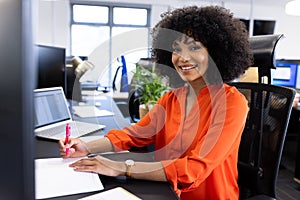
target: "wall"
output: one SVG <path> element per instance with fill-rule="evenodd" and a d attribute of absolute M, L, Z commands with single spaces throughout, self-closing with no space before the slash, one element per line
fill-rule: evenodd
<path fill-rule="evenodd" d="M 294 17 L 285 15 L 283 7 L 272 5 L 254 5 L 251 13 L 250 0 L 249 4 L 233 3 L 222 3 L 222 1 L 200 1 L 164 0 L 163 2 L 159 0 L 144 0 L 143 3 L 148 4 L 152 4 L 152 13 L 151 24 L 154 25 L 160 18 L 160 13 L 161 13 L 173 7 L 179 7 L 185 5 L 203 5 L 214 4 L 223 5 L 231 10 L 237 18 L 251 18 L 251 14 L 255 20 L 256 19 L 276 20 L 275 34 L 283 33 L 285 35 L 285 39 L 281 40 L 278 44 L 276 58 L 296 59 L 300 59 L 300 40 L 298 36 L 300 35 L 300 17 Z M 68 55 L 69 50 L 70 36 L 69 28 L 70 20 L 70 9 L 68 0 L 46 1 L 39 0 L 39 25 L 36 39 L 37 43 L 66 47 Z M 126 3 L 133 3 L 140 4 L 141 0 L 120 0 L 117 2 Z M 102 0 L 91 0 L 101 2 Z"/>
<path fill-rule="evenodd" d="M 66 54 L 69 55 L 70 33 L 70 11 L 69 0 L 46 1 L 40 0 L 38 2 L 38 19 L 37 21 L 38 27 L 35 40 L 37 44 L 50 45 L 67 48 Z"/>

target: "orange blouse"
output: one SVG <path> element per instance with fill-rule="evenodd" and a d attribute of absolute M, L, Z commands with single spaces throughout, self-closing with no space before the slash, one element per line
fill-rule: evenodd
<path fill-rule="evenodd" d="M 221 86 L 209 86 L 202 89 L 199 94 L 190 112 L 185 116 L 186 97 L 188 90 L 187 86 L 172 90 L 160 98 L 158 102 L 145 117 L 133 126 L 126 127 L 122 130 L 110 130 L 107 136 L 113 144 L 116 151 L 121 150 L 127 150 L 133 147 L 141 147 L 153 144 L 155 145 L 155 157 L 157 161 L 161 161 L 164 167 L 165 173 L 167 178 L 180 198 L 183 200 L 198 199 L 196 200 L 223 199 L 237 200 L 239 195 L 239 189 L 237 183 L 238 172 L 237 167 L 238 150 L 241 136 L 248 111 L 247 101 L 243 95 L 234 87 L 224 84 Z"/>

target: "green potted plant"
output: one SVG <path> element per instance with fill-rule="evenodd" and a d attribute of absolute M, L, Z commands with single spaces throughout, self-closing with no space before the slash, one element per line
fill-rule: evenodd
<path fill-rule="evenodd" d="M 160 76 L 159 74 L 155 72 L 155 64 L 152 65 L 152 69 L 150 70 L 146 68 L 139 64 L 136 64 L 136 70 L 133 77 L 132 81 L 132 85 L 134 89 L 138 94 L 139 95 L 138 99 L 140 104 L 139 113 L 141 118 L 148 112 L 162 95 L 171 89 L 168 85 L 168 77 L 164 76 Z"/>

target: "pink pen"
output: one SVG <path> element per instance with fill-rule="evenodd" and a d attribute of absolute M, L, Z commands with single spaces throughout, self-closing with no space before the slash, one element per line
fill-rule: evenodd
<path fill-rule="evenodd" d="M 65 145 L 68 144 L 69 138 L 71 134 L 70 128 L 71 130 L 71 128 L 69 124 L 66 124 L 66 132 Z M 69 148 L 66 148 L 66 156 L 68 156 L 69 150 Z"/>

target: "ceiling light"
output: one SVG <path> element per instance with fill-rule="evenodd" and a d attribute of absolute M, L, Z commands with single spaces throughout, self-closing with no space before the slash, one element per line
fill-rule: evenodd
<path fill-rule="evenodd" d="M 298 16 L 300 16 L 300 0 L 295 0 L 288 2 L 285 7 L 285 11 L 287 15 Z"/>

